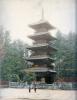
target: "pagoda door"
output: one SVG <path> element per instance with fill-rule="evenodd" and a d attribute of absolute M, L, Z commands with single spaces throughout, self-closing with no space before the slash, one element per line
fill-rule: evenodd
<path fill-rule="evenodd" d="M 54 81 L 54 76 L 52 74 L 48 73 L 47 74 L 45 77 L 45 83 L 50 84 L 52 84 Z"/>

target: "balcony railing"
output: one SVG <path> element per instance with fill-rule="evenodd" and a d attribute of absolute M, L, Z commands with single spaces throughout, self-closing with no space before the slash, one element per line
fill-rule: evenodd
<path fill-rule="evenodd" d="M 34 55 L 29 57 L 32 57 L 30 58 L 42 57 L 50 57 L 47 55 Z"/>
<path fill-rule="evenodd" d="M 26 47 L 29 49 L 30 48 L 34 48 L 41 47 L 50 46 L 52 49 L 57 50 L 56 46 L 52 43 L 37 43 L 39 44 L 34 44 L 31 46 Z"/>
<path fill-rule="evenodd" d="M 34 56 L 30 56 L 26 58 L 31 59 L 43 58 L 49 58 L 54 59 L 54 58 L 47 55 L 38 55 Z"/>
<path fill-rule="evenodd" d="M 43 31 L 45 32 L 34 32 L 36 33 L 31 36 L 36 36 L 34 35 L 38 36 L 36 35 L 42 35 L 50 32 L 46 31 Z"/>
<path fill-rule="evenodd" d="M 35 43 L 31 46 L 33 47 L 44 46 L 48 45 L 48 43 Z"/>

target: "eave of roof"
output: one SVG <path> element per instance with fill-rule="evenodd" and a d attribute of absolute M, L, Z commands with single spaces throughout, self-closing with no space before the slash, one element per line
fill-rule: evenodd
<path fill-rule="evenodd" d="M 57 40 L 55 36 L 54 38 L 50 33 L 46 32 L 40 32 L 42 33 L 37 33 L 29 36 L 27 36 L 33 40 L 37 40 L 41 39 L 45 40 L 43 39 L 51 41 L 52 40 Z"/>
<path fill-rule="evenodd" d="M 51 29 L 55 29 L 56 28 L 47 21 L 40 21 L 40 22 L 29 25 L 30 27 L 36 30 L 40 29 L 41 28 L 45 28 L 49 30 Z"/>

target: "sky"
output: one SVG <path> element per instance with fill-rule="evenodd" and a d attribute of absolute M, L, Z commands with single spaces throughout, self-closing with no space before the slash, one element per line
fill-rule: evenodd
<path fill-rule="evenodd" d="M 9 30 L 11 37 L 12 41 L 13 40 L 19 39 L 25 42 L 30 44 L 31 43 L 32 43 L 30 39 L 28 38 L 28 34 L 29 35 L 33 34 L 34 31 L 28 26 L 31 24 L 37 22 L 41 19 L 42 12 L 41 8 L 43 7 L 44 11 L 44 19 L 48 21 L 49 23 L 53 25 L 64 34 L 68 34 L 70 31 L 75 32 L 75 0 L 0 0 L 0 25 L 4 25 L 3 26 L 5 30 Z"/>

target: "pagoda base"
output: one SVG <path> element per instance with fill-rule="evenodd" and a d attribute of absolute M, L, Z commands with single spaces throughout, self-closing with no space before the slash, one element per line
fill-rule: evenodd
<path fill-rule="evenodd" d="M 38 83 L 40 82 L 41 83 L 51 84 L 55 81 L 56 71 L 53 70 L 46 67 L 47 68 L 43 67 L 36 67 L 34 68 L 29 68 L 24 71 L 26 72 L 30 72 L 35 73 L 35 78 Z"/>

